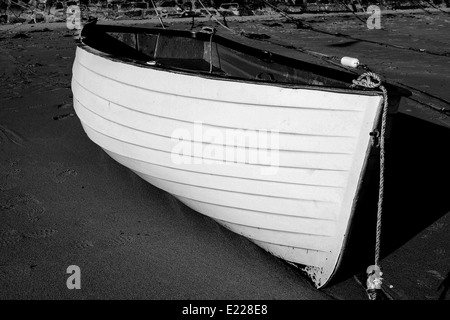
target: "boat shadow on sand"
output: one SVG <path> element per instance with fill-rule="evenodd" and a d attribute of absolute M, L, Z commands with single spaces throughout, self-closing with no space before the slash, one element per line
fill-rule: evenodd
<path fill-rule="evenodd" d="M 448 196 L 448 184 L 450 180 L 450 171 L 446 165 L 450 162 L 450 155 L 448 145 L 450 138 L 450 129 L 405 114 L 399 113 L 396 117 L 394 126 L 389 140 L 386 145 L 385 179 L 380 258 L 381 260 L 401 247 L 450 211 L 450 200 Z M 368 265 L 373 265 L 375 242 L 379 173 L 378 169 L 370 179 L 365 179 L 364 191 L 360 200 L 357 205 L 347 247 L 339 271 L 330 284 L 336 283 L 356 274 L 363 274 Z M 448 278 L 442 282 L 440 290 L 447 292 L 449 284 Z M 421 255 L 427 254 L 421 251 Z"/>

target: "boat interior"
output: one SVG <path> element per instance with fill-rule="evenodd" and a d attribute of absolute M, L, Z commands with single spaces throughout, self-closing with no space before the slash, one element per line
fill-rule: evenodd
<path fill-rule="evenodd" d="M 251 47 L 209 32 L 181 30 L 100 25 L 94 24 L 86 24 L 81 33 L 81 42 L 86 45 L 114 58 L 131 61 L 142 65 L 160 67 L 170 70 L 209 75 L 246 81 L 279 83 L 281 84 L 319 86 L 337 88 L 349 88 L 356 75 L 346 71 L 322 66 L 276 54 L 263 50 Z"/>

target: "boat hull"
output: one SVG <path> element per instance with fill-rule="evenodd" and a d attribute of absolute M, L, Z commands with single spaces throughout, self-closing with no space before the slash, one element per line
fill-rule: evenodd
<path fill-rule="evenodd" d="M 318 287 L 325 285 L 336 271 L 344 248 L 361 183 L 372 147 L 370 134 L 378 125 L 382 103 L 382 94 L 352 90 L 339 90 L 235 81 L 126 63 L 100 54 L 84 46 L 78 46 L 73 69 L 72 86 L 75 110 L 87 135 L 115 160 L 133 171 L 151 184 L 168 192 L 193 209 L 212 218 L 225 227 L 244 236 L 274 255 L 302 267 Z"/>

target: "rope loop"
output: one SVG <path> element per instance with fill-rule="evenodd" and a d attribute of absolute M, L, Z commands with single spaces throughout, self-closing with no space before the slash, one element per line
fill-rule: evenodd
<path fill-rule="evenodd" d="M 373 72 L 368 71 L 364 73 L 357 78 L 357 79 L 352 81 L 352 83 L 351 87 L 361 86 L 362 87 L 373 89 L 381 86 L 382 81 L 379 75 Z"/>

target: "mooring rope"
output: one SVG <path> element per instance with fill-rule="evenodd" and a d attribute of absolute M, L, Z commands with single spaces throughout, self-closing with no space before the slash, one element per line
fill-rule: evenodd
<path fill-rule="evenodd" d="M 373 300 L 377 299 L 377 294 L 380 289 L 381 291 L 382 279 L 382 273 L 380 267 L 381 228 L 382 222 L 382 213 L 384 193 L 384 182 L 385 160 L 385 137 L 388 106 L 388 96 L 386 88 L 382 84 L 380 76 L 372 72 L 366 72 L 353 81 L 352 87 L 356 87 L 358 86 L 372 89 L 379 88 L 383 94 L 383 103 L 381 127 L 381 131 L 378 135 L 376 132 L 374 136 L 378 136 L 378 145 L 380 149 L 380 167 L 379 188 L 377 214 L 376 234 L 375 253 L 375 264 L 367 268 L 367 289 L 366 289 L 369 299 Z"/>
<path fill-rule="evenodd" d="M 214 19 L 218 24 L 229 31 L 234 34 L 237 34 L 237 32 L 227 26 L 219 21 L 209 10 L 203 3 L 201 0 L 198 0 L 198 1 L 200 4 L 206 11 L 210 16 L 210 18 Z"/>
<path fill-rule="evenodd" d="M 293 17 L 281 9 L 276 7 L 269 3 L 265 0 L 262 0 L 264 3 L 273 8 L 288 19 L 296 23 L 297 27 L 302 29 L 309 30 L 320 33 L 325 34 L 336 37 L 349 39 L 357 41 L 369 43 L 403 50 L 408 50 L 433 55 L 446 57 L 450 57 L 450 52 L 438 52 L 425 49 L 418 48 L 412 47 L 407 47 L 390 43 L 354 37 L 350 35 L 337 32 L 333 32 L 329 31 L 319 28 L 317 28 L 308 23 L 301 20 Z"/>
<path fill-rule="evenodd" d="M 431 1 L 427 0 L 423 0 L 432 7 L 446 14 L 449 14 L 450 16 L 450 12 L 445 11 L 438 7 L 434 5 Z"/>
<path fill-rule="evenodd" d="M 158 11 L 156 6 L 153 0 L 151 0 L 153 6 L 156 14 L 163 29 L 165 29 L 165 26 L 163 22 L 162 18 L 159 13 L 159 11 Z"/>
<path fill-rule="evenodd" d="M 413 4 L 417 5 L 421 10 L 430 15 L 435 15 L 431 12 L 426 10 L 428 9 L 419 2 L 414 0 L 411 0 Z"/>
<path fill-rule="evenodd" d="M 338 2 L 342 4 L 346 10 L 347 11 L 348 11 L 356 18 L 365 26 L 366 25 L 366 21 L 360 18 L 353 10 L 348 7 L 347 3 L 343 0 L 338 0 Z"/>

